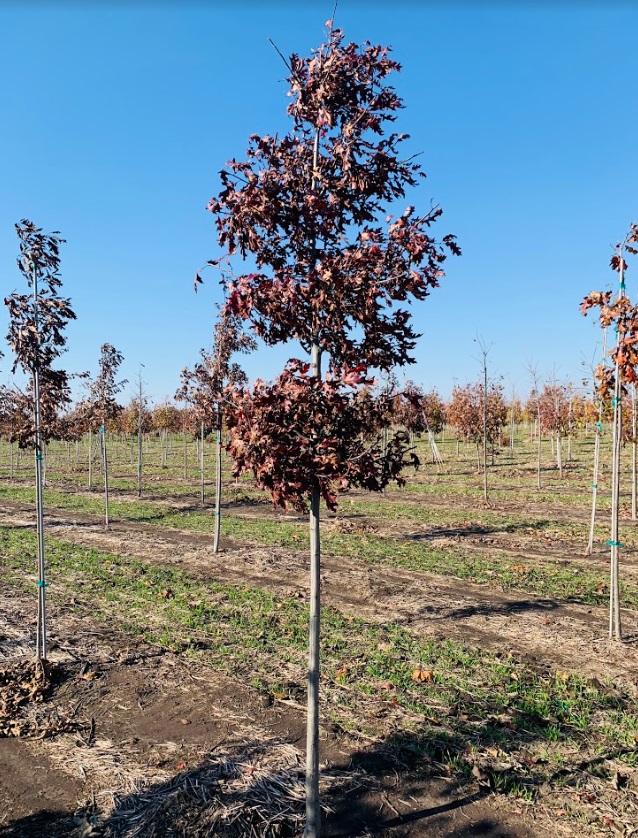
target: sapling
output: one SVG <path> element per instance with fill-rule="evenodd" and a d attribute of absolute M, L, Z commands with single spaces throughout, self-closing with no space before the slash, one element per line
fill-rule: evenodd
<path fill-rule="evenodd" d="M 26 393 L 14 392 L 13 408 L 20 421 L 14 432 L 19 448 L 32 448 L 35 453 L 38 584 L 36 659 L 46 659 L 47 651 L 46 589 L 45 568 L 42 458 L 44 445 L 55 434 L 58 412 L 71 403 L 68 375 L 65 371 L 53 368 L 54 361 L 65 351 L 66 341 L 64 330 L 68 322 L 76 318 L 68 299 L 60 296 L 61 282 L 59 274 L 60 263 L 59 248 L 64 241 L 57 231 L 46 235 L 30 221 L 25 219 L 15 226 L 20 242 L 20 254 L 17 263 L 30 291 L 26 294 L 15 293 L 4 299 L 9 311 L 10 324 L 7 337 L 15 357 L 12 369 L 14 373 L 19 368 L 30 378 Z"/>
<path fill-rule="evenodd" d="M 559 476 L 563 477 L 562 448 L 562 439 L 568 433 L 569 419 L 569 398 L 566 386 L 556 380 L 555 374 L 552 374 L 550 382 L 545 384 L 539 396 L 539 418 L 541 429 L 549 432 L 551 440 L 555 447 Z"/>
<path fill-rule="evenodd" d="M 635 383 L 637 379 L 638 355 L 638 306 L 634 306 L 626 293 L 625 274 L 626 268 L 625 253 L 638 254 L 638 225 L 633 224 L 624 240 L 617 245 L 611 260 L 611 268 L 619 274 L 619 288 L 616 300 L 611 302 L 612 292 L 590 292 L 581 305 L 581 310 L 585 315 L 592 306 L 600 309 L 599 319 L 604 329 L 614 323 L 617 336 L 616 345 L 610 353 L 613 367 L 603 363 L 595 370 L 600 398 L 611 399 L 613 410 L 612 441 L 612 491 L 611 528 L 609 544 L 611 552 L 609 634 L 611 639 L 622 640 L 622 630 L 620 608 L 619 564 L 619 502 L 620 464 L 622 429 L 622 398 L 627 392 L 627 387 Z"/>
<path fill-rule="evenodd" d="M 210 354 L 201 349 L 201 360 L 192 370 L 184 369 L 181 374 L 182 386 L 175 396 L 177 400 L 189 402 L 200 421 L 200 432 L 201 502 L 204 506 L 204 427 L 213 428 L 215 435 L 215 454 L 216 468 L 213 552 L 217 553 L 219 549 L 221 526 L 222 461 L 222 439 L 225 396 L 225 387 L 239 387 L 246 383 L 246 376 L 237 363 L 231 362 L 234 353 L 246 353 L 257 347 L 254 339 L 243 331 L 241 318 L 224 307 L 215 327 L 214 344 Z"/>
<path fill-rule="evenodd" d="M 109 482 L 108 459 L 106 432 L 108 422 L 113 419 L 121 412 L 122 408 L 117 401 L 117 396 L 123 389 L 127 382 L 126 380 L 116 381 L 117 373 L 123 360 L 123 355 L 110 344 L 105 343 L 101 347 L 98 365 L 98 374 L 94 381 L 89 383 L 89 395 L 86 401 L 87 410 L 92 428 L 97 427 L 99 433 L 100 451 L 104 483 L 105 515 L 105 528 L 109 530 Z"/>
<path fill-rule="evenodd" d="M 251 469 L 260 485 L 270 490 L 274 503 L 310 512 L 310 593 L 305 836 L 315 838 L 320 834 L 319 753 L 320 499 L 334 510 L 338 492 L 354 485 L 379 491 L 391 480 L 400 477 L 405 447 L 400 439 L 389 438 L 384 457 L 380 439 L 366 439 L 366 410 L 379 411 L 379 403 L 357 400 L 358 390 L 372 382 L 368 370 L 386 371 L 410 361 L 417 336 L 402 303 L 410 299 L 423 299 L 440 280 L 446 248 L 459 253 L 453 237 L 447 235 L 440 246 L 428 229 L 442 213 L 438 206 L 421 215 L 411 205 L 399 215 L 388 216 L 388 208 L 423 176 L 415 159 L 398 154 L 407 135 L 385 131 L 403 104 L 386 78 L 400 67 L 381 46 L 344 44 L 343 33 L 329 22 L 327 42 L 306 59 L 293 54 L 288 62 L 291 130 L 284 137 L 252 135 L 245 161 L 231 160 L 221 174 L 223 191 L 208 204 L 216 219 L 219 244 L 230 255 L 251 256 L 256 269 L 230 280 L 227 310 L 250 322 L 267 345 L 297 340 L 307 358 L 290 360 L 276 381 L 228 391 L 233 401 L 227 417 L 235 474 Z"/>
<path fill-rule="evenodd" d="M 528 411 L 534 418 L 536 428 L 537 442 L 537 489 L 541 491 L 541 469 L 542 447 L 541 416 L 540 381 L 537 366 L 531 362 L 528 362 L 527 367 L 528 372 L 532 380 L 532 389 L 528 401 Z"/>

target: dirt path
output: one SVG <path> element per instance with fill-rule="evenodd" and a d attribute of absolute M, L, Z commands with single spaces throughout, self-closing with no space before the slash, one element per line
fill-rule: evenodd
<path fill-rule="evenodd" d="M 605 608 L 541 598 L 518 592 L 498 592 L 489 587 L 424 572 L 367 564 L 353 558 L 325 556 L 323 560 L 324 603 L 341 611 L 381 622 L 397 621 L 424 636 L 454 639 L 489 650 L 532 660 L 538 667 L 574 671 L 597 680 L 607 676 L 630 687 L 638 693 L 638 612 L 625 610 L 622 617 L 627 640 L 620 645 L 607 640 L 607 613 Z M 263 588 L 284 595 L 306 594 L 309 564 L 306 553 L 280 548 L 246 546 L 226 539 L 224 551 L 213 554 L 210 535 L 134 522 L 114 523 L 106 533 L 96 517 L 74 512 L 59 511 L 46 514 L 49 534 L 70 543 L 183 569 L 202 578 Z M 15 526 L 34 526 L 31 509 L 4 502 L 0 508 L 0 523 Z"/>

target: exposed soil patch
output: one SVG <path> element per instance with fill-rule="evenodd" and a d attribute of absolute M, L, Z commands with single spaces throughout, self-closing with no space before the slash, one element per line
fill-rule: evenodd
<path fill-rule="evenodd" d="M 198 661 L 148 645 L 120 632 L 52 607 L 51 657 L 66 673 L 49 700 L 52 705 L 74 705 L 83 724 L 81 733 L 64 733 L 53 738 L 0 739 L 4 771 L 0 773 L 0 835 L 24 838 L 46 834 L 49 838 L 128 835 L 134 824 L 142 828 L 138 835 L 210 835 L 199 828 L 211 814 L 210 800 L 220 787 L 212 772 L 222 759 L 238 771 L 234 782 L 246 797 L 220 798 L 228 810 L 240 800 L 242 810 L 254 805 L 255 793 L 246 774 L 270 783 L 287 781 L 286 789 L 299 790 L 293 779 L 301 775 L 305 721 L 302 711 L 283 702 L 272 701 L 240 681 L 213 671 Z M 502 838 L 524 838 L 555 834 L 543 809 L 508 804 L 486 795 L 475 781 L 461 787 L 447 779 L 429 777 L 396 760 L 389 751 L 362 746 L 349 737 L 325 727 L 321 734 L 325 769 L 326 835 L 455 836 L 485 835 Z M 0 620 L 13 627 L 34 605 L 22 595 L 0 597 Z M 26 650 L 32 639 L 25 631 L 8 647 L 14 661 L 17 646 Z M 299 834 L 282 828 L 281 836 Z"/>

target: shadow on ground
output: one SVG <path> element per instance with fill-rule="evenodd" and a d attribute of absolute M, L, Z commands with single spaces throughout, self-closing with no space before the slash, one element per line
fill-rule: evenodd
<path fill-rule="evenodd" d="M 227 838 L 300 838 L 303 830 L 303 768 L 284 741 L 255 742 L 214 750 L 198 766 L 175 775 L 169 781 L 152 785 L 118 799 L 113 813 L 102 820 L 89 808 L 75 812 L 41 811 L 0 828 L 1 838 L 126 838 L 133 835 L 137 838 L 203 838 L 212 835 Z M 331 764 L 323 774 L 328 787 L 322 799 L 327 806 L 322 835 L 326 838 L 415 838 L 422 835 L 432 838 L 527 838 L 538 834 L 514 819 L 496 813 L 489 800 L 490 789 L 466 782 L 426 775 L 421 769 L 419 756 L 424 746 L 422 739 L 404 737 L 399 748 L 389 744 L 356 752 L 342 764 Z M 278 747 L 282 749 L 279 762 L 271 757 Z"/>

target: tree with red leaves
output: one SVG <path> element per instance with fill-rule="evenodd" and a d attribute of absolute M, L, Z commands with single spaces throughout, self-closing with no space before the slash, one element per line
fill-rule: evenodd
<path fill-rule="evenodd" d="M 484 433 L 484 386 L 480 383 L 454 387 L 451 400 L 447 408 L 448 422 L 454 427 L 458 437 L 467 442 L 474 442 L 477 446 L 477 462 L 480 469 L 481 462 L 478 452 L 478 447 L 483 439 Z M 486 425 L 486 436 L 488 444 L 495 446 L 500 439 L 501 432 L 507 418 L 507 408 L 505 402 L 502 385 L 495 383 L 488 383 Z"/>
<path fill-rule="evenodd" d="M 22 418 L 18 423 L 18 442 L 20 447 L 33 449 L 35 454 L 38 555 L 38 601 L 36 655 L 38 659 L 46 659 L 46 614 L 42 460 L 44 444 L 54 435 L 59 410 L 70 404 L 69 377 L 65 371 L 53 368 L 53 363 L 65 352 L 66 340 L 64 330 L 68 322 L 76 318 L 68 299 L 60 296 L 61 280 L 59 274 L 60 261 L 59 252 L 63 240 L 57 231 L 46 235 L 30 221 L 25 219 L 15 226 L 20 242 L 20 257 L 16 261 L 29 289 L 28 295 L 15 293 L 4 299 L 9 311 L 10 322 L 8 340 L 15 355 L 12 372 L 19 368 L 30 378 L 26 393 L 16 393 L 12 410 Z"/>
<path fill-rule="evenodd" d="M 109 530 L 109 490 L 107 444 L 106 439 L 107 423 L 119 415 L 123 408 L 117 401 L 117 397 L 126 384 L 127 380 L 116 381 L 118 370 L 124 360 L 122 353 L 110 344 L 105 343 L 101 346 L 98 367 L 98 374 L 94 381 L 89 383 L 89 397 L 82 405 L 86 413 L 90 429 L 99 431 L 100 451 L 104 482 L 105 514 L 105 529 Z"/>
<path fill-rule="evenodd" d="M 201 360 L 192 370 L 184 369 L 181 374 L 182 385 L 176 394 L 176 399 L 191 404 L 201 424 L 201 501 L 204 505 L 204 428 L 214 429 L 216 445 L 216 467 L 215 508 L 213 514 L 215 518 L 213 553 L 219 552 L 221 524 L 222 458 L 222 440 L 224 405 L 227 401 L 226 389 L 237 390 L 247 383 L 247 378 L 239 365 L 231 360 L 233 354 L 251 352 L 256 346 L 254 339 L 244 331 L 242 319 L 225 306 L 216 324 L 213 348 L 210 354 L 201 349 Z"/>
<path fill-rule="evenodd" d="M 546 383 L 539 395 L 539 411 L 541 430 L 549 433 L 556 447 L 557 466 L 561 478 L 563 473 L 562 456 L 562 440 L 570 431 L 570 397 L 567 387 L 553 378 L 551 382 Z"/>
<path fill-rule="evenodd" d="M 417 338 L 404 303 L 424 298 L 438 285 L 447 251 L 460 253 L 453 235 L 436 242 L 429 229 L 442 213 L 437 206 L 420 215 L 412 205 L 396 217 L 386 213 L 424 175 L 415 159 L 400 154 L 407 135 L 386 131 L 404 105 L 386 79 L 401 68 L 384 46 L 344 44 L 344 35 L 329 22 L 327 41 L 308 58 L 292 55 L 288 64 L 290 132 L 284 136 L 251 136 L 245 161 L 231 160 L 221 173 L 223 191 L 208 204 L 216 219 L 219 245 L 229 254 L 253 259 L 257 269 L 229 280 L 227 309 L 248 321 L 266 345 L 297 340 L 310 360 L 292 359 L 277 380 L 238 391 L 228 417 L 236 473 L 250 468 L 276 503 L 310 511 L 311 571 L 306 794 L 306 836 L 318 836 L 320 827 L 318 784 L 318 714 L 320 582 L 319 505 L 322 497 L 330 509 L 336 507 L 338 491 L 354 485 L 379 490 L 399 474 L 399 443 L 389 445 L 385 459 L 377 442 L 365 445 L 363 417 L 357 399 L 358 389 L 371 379 L 370 372 L 408 363 Z M 327 358 L 326 375 L 321 364 Z"/>
<path fill-rule="evenodd" d="M 425 393 L 422 388 L 412 382 L 408 381 L 400 393 L 395 396 L 393 417 L 395 421 L 414 434 L 419 435 L 429 431 L 433 434 L 440 433 L 443 428 L 445 419 L 445 406 L 436 390 Z"/>

